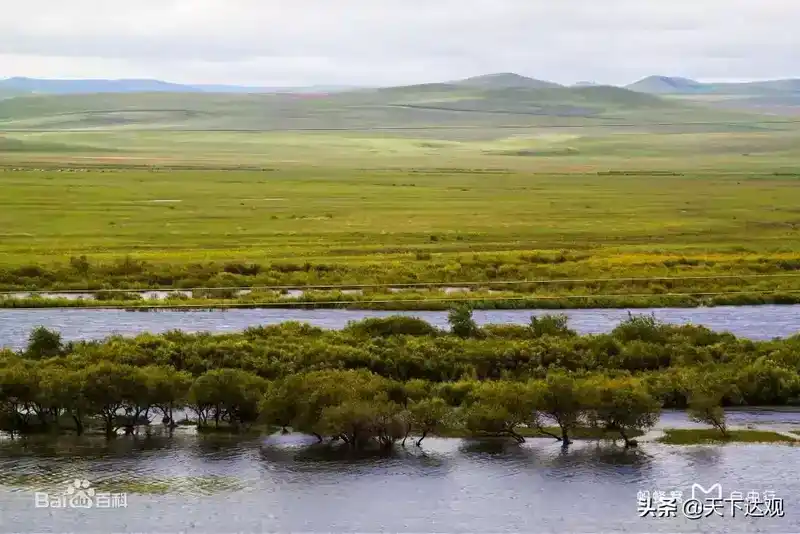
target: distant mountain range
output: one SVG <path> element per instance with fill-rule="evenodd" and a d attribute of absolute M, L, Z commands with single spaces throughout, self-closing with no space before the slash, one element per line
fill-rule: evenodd
<path fill-rule="evenodd" d="M 378 88 L 323 87 L 275 88 L 222 85 L 183 85 L 154 80 L 42 80 L 16 77 L 0 82 L 0 130 L 68 130 L 131 129 L 284 131 L 289 130 L 339 130 L 467 128 L 475 132 L 495 128 L 571 128 L 589 126 L 613 127 L 670 128 L 680 130 L 682 124 L 709 124 L 711 128 L 735 131 L 772 116 L 800 116 L 799 80 L 785 80 L 736 84 L 706 84 L 682 78 L 650 77 L 624 88 L 587 82 L 566 86 L 513 73 L 498 73 L 445 82 Z"/>
<path fill-rule="evenodd" d="M 117 80 L 95 79 L 87 79 L 65 80 L 16 77 L 0 80 L 0 94 L 77 94 L 108 93 L 133 93 L 156 92 L 184 93 L 322 93 L 340 92 L 355 89 L 355 87 L 339 86 L 282 87 L 253 87 L 233 85 L 221 85 L 205 84 L 187 85 L 147 79 L 123 79 Z"/>
<path fill-rule="evenodd" d="M 178 84 L 158 80 L 140 79 L 125 79 L 117 80 L 95 79 L 62 80 L 16 77 L 0 80 L 0 98 L 21 94 L 67 94 L 160 92 L 177 93 L 290 93 L 301 94 L 345 92 L 365 88 L 352 86 L 268 87 L 252 87 L 236 85 L 192 84 Z M 706 83 L 681 77 L 651 76 L 623 87 L 633 91 L 658 95 L 730 95 L 773 96 L 800 93 L 800 79 L 793 79 L 735 83 Z M 557 83 L 528 77 L 513 73 L 495 73 L 444 83 L 449 86 L 469 87 L 479 89 L 552 89 L 566 87 Z M 595 82 L 578 82 L 574 87 L 584 87 L 599 86 Z"/>

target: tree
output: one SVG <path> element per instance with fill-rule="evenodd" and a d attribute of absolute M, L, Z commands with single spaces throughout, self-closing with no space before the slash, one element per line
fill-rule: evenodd
<path fill-rule="evenodd" d="M 185 371 L 178 371 L 171 367 L 165 366 L 150 366 L 143 369 L 147 390 L 147 404 L 159 410 L 163 416 L 163 422 L 171 428 L 176 426 L 174 419 L 174 409 L 181 406 L 187 401 L 188 393 L 193 383 L 193 377 Z"/>
<path fill-rule="evenodd" d="M 268 389 L 268 382 L 257 375 L 238 369 L 217 369 L 206 372 L 195 380 L 189 390 L 188 396 L 189 404 L 198 416 L 198 422 L 200 427 L 206 426 L 209 420 L 213 420 L 218 429 L 220 422 L 227 422 L 232 425 L 246 425 L 257 421 L 264 394 Z"/>
<path fill-rule="evenodd" d="M 463 338 L 477 337 L 481 331 L 472 317 L 472 309 L 468 306 L 462 304 L 451 309 L 448 314 L 448 321 L 451 327 L 452 333 Z"/>
<path fill-rule="evenodd" d="M 571 443 L 569 435 L 579 425 L 583 418 L 587 407 L 587 397 L 583 382 L 565 374 L 554 373 L 547 376 L 545 380 L 537 383 L 535 402 L 541 414 L 559 426 L 561 436 L 557 436 L 550 433 L 538 425 L 540 431 L 551 436 L 560 441 L 565 446 Z"/>
<path fill-rule="evenodd" d="M 516 431 L 521 426 L 529 426 L 539 427 L 537 416 L 536 393 L 529 384 L 518 382 L 502 381 L 482 382 L 474 392 L 472 401 L 466 409 L 465 415 L 466 425 L 470 431 L 497 435 L 506 435 L 511 437 L 520 444 L 526 440 Z"/>
<path fill-rule="evenodd" d="M 618 432 L 624 441 L 625 447 L 636 446 L 636 441 L 629 438 L 630 431 L 644 431 L 652 427 L 657 423 L 661 409 L 659 401 L 650 393 L 639 379 L 625 377 L 616 379 L 611 379 L 604 377 L 600 377 L 586 384 L 591 396 L 591 419 L 595 426 L 599 426 L 607 430 Z"/>
<path fill-rule="evenodd" d="M 423 441 L 427 435 L 436 431 L 447 427 L 452 415 L 452 410 L 442 398 L 426 398 L 411 403 L 408 408 L 407 413 L 408 427 L 406 431 L 406 437 L 411 430 L 415 429 L 420 433 L 419 438 L 416 442 L 416 446 L 420 447 Z M 402 442 L 405 443 L 405 436 Z"/>
<path fill-rule="evenodd" d="M 47 414 L 49 420 L 59 429 L 62 415 L 71 418 L 75 426 L 76 434 L 81 435 L 84 431 L 84 416 L 91 411 L 84 395 L 85 389 L 85 371 L 66 368 L 59 366 L 48 366 L 42 370 L 39 382 L 39 389 L 37 401 L 37 412 L 41 414 Z"/>
<path fill-rule="evenodd" d="M 723 437 L 727 438 L 729 434 L 727 430 L 726 415 L 722 405 L 723 400 L 730 389 L 730 385 L 722 380 L 720 376 L 711 374 L 699 373 L 694 375 L 689 383 L 685 385 L 688 408 L 687 412 L 691 421 L 710 425 L 720 431 Z"/>
<path fill-rule="evenodd" d="M 0 369 L 0 410 L 4 415 L 9 432 L 26 432 L 31 424 L 30 418 L 33 413 L 33 406 L 39 394 L 39 368 L 30 362 L 21 361 Z"/>
<path fill-rule="evenodd" d="M 326 406 L 322 411 L 318 425 L 320 431 L 332 436 L 336 436 L 340 438 L 353 449 L 364 449 L 372 439 L 376 442 L 381 449 L 388 449 L 399 439 L 404 436 L 405 425 L 401 417 L 401 408 L 398 404 L 391 402 L 385 394 L 381 394 L 371 397 L 355 392 L 352 397 L 335 406 Z"/>
<path fill-rule="evenodd" d="M 390 393 L 397 389 L 395 383 L 364 370 L 337 371 L 318 371 L 289 377 L 277 383 L 267 391 L 262 405 L 266 420 L 284 427 L 291 426 L 294 430 L 314 435 L 321 442 L 326 435 L 335 440 L 341 440 L 351 448 L 360 449 L 367 447 L 370 443 L 376 443 L 383 448 L 388 448 L 397 440 L 405 436 L 407 424 L 403 417 L 403 404 L 390 397 Z"/>
<path fill-rule="evenodd" d="M 108 362 L 101 362 L 85 369 L 83 380 L 83 396 L 90 410 L 100 415 L 104 422 L 106 436 L 110 438 L 115 436 L 118 429 L 124 427 L 129 431 L 138 422 L 135 417 L 131 417 L 132 413 L 138 413 L 137 407 L 142 406 L 148 393 L 146 380 L 142 372 L 136 367 Z"/>
<path fill-rule="evenodd" d="M 530 327 L 535 337 L 541 337 L 547 335 L 561 337 L 570 337 L 576 335 L 576 332 L 568 328 L 568 317 L 562 314 L 556 315 L 545 314 L 540 317 L 534 316 L 531 317 Z"/>
<path fill-rule="evenodd" d="M 437 336 L 441 331 L 425 321 L 419 318 L 395 315 L 397 316 L 369 318 L 361 321 L 348 323 L 343 331 L 359 335 L 388 337 L 398 335 L 423 336 Z"/>
<path fill-rule="evenodd" d="M 25 353 L 26 357 L 34 359 L 45 359 L 61 355 L 63 351 L 62 337 L 60 333 L 41 326 L 31 331 L 28 340 L 28 344 Z"/>

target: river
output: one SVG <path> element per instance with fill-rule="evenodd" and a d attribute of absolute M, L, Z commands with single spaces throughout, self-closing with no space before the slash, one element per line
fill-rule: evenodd
<path fill-rule="evenodd" d="M 566 451 L 552 440 L 534 439 L 520 446 L 507 442 L 486 442 L 452 439 L 428 439 L 421 450 L 411 447 L 388 456 L 342 457 L 308 445 L 309 438 L 294 435 L 253 438 L 199 437 L 184 429 L 173 436 L 119 438 L 110 444 L 89 438 L 0 442 L 0 533 L 65 532 L 99 533 L 120 532 L 173 533 L 352 532 L 566 532 L 800 532 L 800 480 L 791 472 L 800 462 L 800 448 L 786 445 L 738 445 L 678 447 L 644 442 L 638 450 L 625 451 L 610 444 L 577 443 Z M 689 498 L 693 483 L 708 488 L 719 482 L 725 498 L 732 492 L 773 491 L 786 510 L 783 518 L 734 517 L 726 507 L 722 517 L 688 519 L 680 508 L 675 518 L 640 518 L 637 501 L 638 491 L 681 491 Z M 62 492 L 67 481 L 78 478 L 99 486 L 108 481 L 139 486 L 125 492 L 125 508 L 57 509 L 36 508 L 35 491 Z M 797 413 L 740 412 L 735 419 L 740 423 L 800 424 Z M 682 414 L 667 413 L 664 424 L 679 427 Z M 161 487 L 156 495 L 142 487 Z"/>
<path fill-rule="evenodd" d="M 18 348 L 23 347 L 31 330 L 37 326 L 44 326 L 60 331 L 66 340 L 103 338 L 113 334 L 131 335 L 143 332 L 158 333 L 173 329 L 216 332 L 239 331 L 251 326 L 273 324 L 289 321 L 300 321 L 327 328 L 341 328 L 349 321 L 400 314 L 420 317 L 439 327 L 447 327 L 447 312 L 397 312 L 350 310 L 250 309 L 172 311 L 150 311 L 98 310 L 69 308 L 22 309 L 0 309 L 0 346 Z M 714 330 L 732 332 L 740 336 L 755 339 L 768 339 L 793 335 L 800 330 L 800 305 L 765 305 L 760 306 L 660 309 L 637 309 L 633 310 L 605 309 L 569 310 L 548 313 L 564 313 L 569 316 L 570 326 L 582 333 L 599 333 L 608 331 L 627 318 L 629 312 L 635 314 L 652 314 L 665 322 L 702 324 Z M 541 310 L 503 310 L 479 311 L 473 313 L 478 324 L 497 323 L 527 324 L 532 315 L 541 315 L 549 312 Z"/>
<path fill-rule="evenodd" d="M 173 436 L 125 437 L 110 443 L 92 438 L 0 440 L 0 533 L 67 532 L 228 533 L 305 532 L 800 532 L 800 479 L 792 473 L 800 461 L 800 448 L 789 445 L 741 445 L 674 447 L 644 441 L 638 450 L 625 451 L 610 444 L 577 443 L 565 451 L 555 441 L 536 439 L 519 446 L 510 443 L 430 438 L 421 450 L 413 447 L 382 457 L 341 457 L 322 452 L 302 436 L 265 436 L 260 438 L 200 437 L 183 428 Z M 392 314 L 388 312 L 328 310 L 244 310 L 172 312 L 135 312 L 74 309 L 0 310 L 0 344 L 20 348 L 33 326 L 42 325 L 59 330 L 66 339 L 102 338 L 114 333 L 161 332 L 174 328 L 190 331 L 235 331 L 254 325 L 296 320 L 338 329 L 351 320 Z M 772 491 L 785 508 L 785 518 L 734 517 L 726 507 L 722 516 L 692 520 L 678 510 L 676 518 L 640 518 L 637 501 L 639 491 L 681 491 L 688 497 L 695 482 L 707 488 L 719 482 L 727 498 L 731 492 Z M 673 323 L 693 322 L 756 339 L 789 336 L 797 330 L 798 305 L 724 308 L 636 310 Z M 124 485 L 126 507 L 82 509 L 36 508 L 35 491 L 62 494 L 66 482 L 77 478 L 99 486 L 109 482 Z M 730 423 L 785 430 L 800 429 L 800 415 L 795 411 L 747 411 L 731 412 Z M 568 310 L 571 326 L 584 333 L 608 331 L 628 316 L 625 310 Z M 527 323 L 535 311 L 475 311 L 478 323 Z M 407 313 L 446 327 L 446 314 L 437 312 Z M 662 419 L 662 426 L 686 426 L 685 415 L 669 412 Z"/>

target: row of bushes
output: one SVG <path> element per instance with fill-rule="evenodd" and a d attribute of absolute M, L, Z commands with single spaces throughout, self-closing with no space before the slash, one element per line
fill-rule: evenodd
<path fill-rule="evenodd" d="M 81 290 L 216 287 L 350 285 L 382 285 L 423 283 L 458 284 L 465 281 L 487 283 L 518 280 L 624 278 L 621 282 L 565 282 L 558 285 L 565 291 L 581 288 L 584 293 L 622 289 L 641 290 L 656 293 L 684 290 L 699 292 L 748 286 L 767 290 L 798 289 L 788 279 L 750 280 L 745 281 L 728 278 L 687 280 L 630 280 L 631 276 L 641 278 L 698 275 L 740 275 L 783 274 L 800 270 L 800 258 L 774 257 L 753 258 L 743 255 L 732 254 L 711 260 L 654 253 L 649 257 L 633 259 L 627 264 L 611 263 L 584 253 L 565 251 L 541 252 L 513 252 L 493 254 L 431 254 L 431 250 L 416 250 L 391 262 L 293 261 L 273 261 L 268 263 L 220 262 L 177 264 L 153 263 L 130 257 L 105 262 L 93 261 L 84 256 L 74 257 L 65 263 L 46 265 L 0 266 L 0 291 L 73 289 Z M 525 293 L 544 288 L 540 286 L 531 285 L 511 288 Z"/>
<path fill-rule="evenodd" d="M 200 427 L 240 429 L 259 423 L 286 428 L 315 435 L 320 439 L 340 440 L 357 450 L 376 445 L 386 448 L 414 434 L 418 447 L 429 434 L 467 433 L 473 435 L 507 436 L 523 443 L 523 432 L 534 431 L 568 444 L 578 429 L 593 428 L 622 439 L 627 447 L 636 443 L 631 439 L 655 425 L 663 403 L 655 389 L 644 379 L 628 376 L 550 374 L 546 379 L 522 381 L 501 380 L 434 383 L 418 380 L 398 382 L 364 370 L 330 370 L 293 374 L 271 381 L 240 369 L 212 369 L 195 378 L 188 372 L 162 366 L 137 367 L 106 362 L 79 368 L 58 363 L 22 361 L 0 368 L 0 429 L 13 433 L 74 431 L 81 435 L 88 423 L 99 423 L 108 437 L 114 437 L 122 427 L 129 433 L 139 424 L 150 424 L 153 415 L 163 415 L 162 422 L 173 427 L 175 410 L 189 409 Z M 713 391 L 686 384 L 691 396 L 690 413 L 694 419 L 711 423 L 725 432 L 725 418 Z"/>
<path fill-rule="evenodd" d="M 574 430 L 589 426 L 616 433 L 625 441 L 654 424 L 661 408 L 688 408 L 694 417 L 725 430 L 723 405 L 791 405 L 800 400 L 800 337 L 756 342 L 694 326 L 665 325 L 648 316 L 632 316 L 608 334 L 581 336 L 570 330 L 564 316 L 533 317 L 528 326 L 477 326 L 467 308 L 457 308 L 449 314 L 450 330 L 444 331 L 413 317 L 392 317 L 355 322 L 336 332 L 295 323 L 249 329 L 241 333 L 216 335 L 175 332 L 131 338 L 113 337 L 100 341 L 63 343 L 57 333 L 41 328 L 32 331 L 28 346 L 20 352 L 0 351 L 0 409 L 4 429 L 20 433 L 65 428 L 82 431 L 87 422 L 102 424 L 109 436 L 160 413 L 172 425 L 175 409 L 189 408 L 200 426 L 244 427 L 258 423 L 288 427 L 362 447 L 377 443 L 387 447 L 413 433 L 420 436 L 451 431 L 510 436 L 519 440 L 527 429 L 549 434 L 568 443 Z"/>

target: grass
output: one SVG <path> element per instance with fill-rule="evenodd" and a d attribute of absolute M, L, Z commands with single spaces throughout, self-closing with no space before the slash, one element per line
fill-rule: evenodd
<path fill-rule="evenodd" d="M 273 291 L 229 298 L 172 298 L 160 300 L 142 299 L 110 299 L 106 300 L 53 298 L 0 298 L 0 308 L 15 309 L 58 308 L 91 308 L 136 310 L 185 309 L 265 308 L 271 307 L 317 309 L 329 308 L 396 311 L 409 310 L 425 311 L 448 310 L 456 303 L 468 303 L 473 309 L 535 309 L 552 310 L 577 309 L 645 308 L 664 307 L 680 308 L 777 304 L 800 304 L 800 292 L 768 293 L 748 292 L 700 296 L 693 294 L 643 294 L 579 295 L 557 294 L 557 288 L 546 295 L 505 291 L 502 295 L 488 294 L 484 291 L 453 293 L 431 290 L 354 295 L 336 291 L 310 291 L 298 297 L 284 297 Z"/>
<path fill-rule="evenodd" d="M 484 86 L 439 83 L 311 96 L 271 94 L 210 94 L 152 93 L 49 95 L 29 95 L 0 100 L 0 127 L 7 129 L 134 129 L 249 130 L 334 129 L 415 128 L 514 125 L 585 125 L 593 123 L 618 122 L 641 124 L 663 121 L 746 120 L 748 115 L 717 110 L 611 87 L 547 88 Z"/>
<path fill-rule="evenodd" d="M 480 125 L 445 132 L 409 131 L 400 136 L 374 132 L 314 133 L 169 132 L 149 131 L 7 132 L 0 143 L 5 169 L 0 172 L 0 290 L 119 289 L 278 286 L 324 286 L 308 297 L 316 303 L 331 299 L 353 306 L 392 309 L 441 309 L 449 295 L 427 285 L 477 284 L 469 298 L 481 301 L 480 307 L 564 307 L 795 303 L 800 292 L 800 203 L 799 130 L 750 122 L 750 131 L 636 133 L 608 128 L 506 130 Z M 209 295 L 180 303 L 199 305 L 279 303 L 283 298 L 263 292 L 243 298 Z M 101 304 L 140 306 L 146 303 L 106 292 Z M 386 287 L 399 284 L 421 284 L 422 293 L 389 293 Z M 2 306 L 50 306 L 52 301 L 3 301 Z M 366 286 L 363 296 L 338 293 L 336 286 Z M 402 303 L 410 297 L 426 299 L 430 304 Z M 524 284 L 497 285 L 505 281 L 528 281 Z"/>
<path fill-rule="evenodd" d="M 657 441 L 661 443 L 673 445 L 688 445 L 710 443 L 794 443 L 797 441 L 787 436 L 774 432 L 759 430 L 732 430 L 728 431 L 729 436 L 725 437 L 716 429 L 665 429 L 665 435 Z"/>
<path fill-rule="evenodd" d="M 610 432 L 602 429 L 587 427 L 580 427 L 573 430 L 569 435 L 570 439 L 582 441 L 601 440 L 623 440 L 618 432 Z M 436 435 L 440 437 L 453 438 L 458 438 L 505 439 L 507 436 L 476 434 L 462 428 L 453 428 L 438 432 Z M 516 429 L 517 434 L 525 438 L 536 439 L 549 439 L 555 441 L 553 437 L 542 432 L 536 429 L 520 427 Z M 544 431 L 554 435 L 561 436 L 561 430 L 557 427 L 543 427 Z M 640 431 L 632 431 L 629 432 L 629 438 L 635 438 L 644 434 Z"/>

